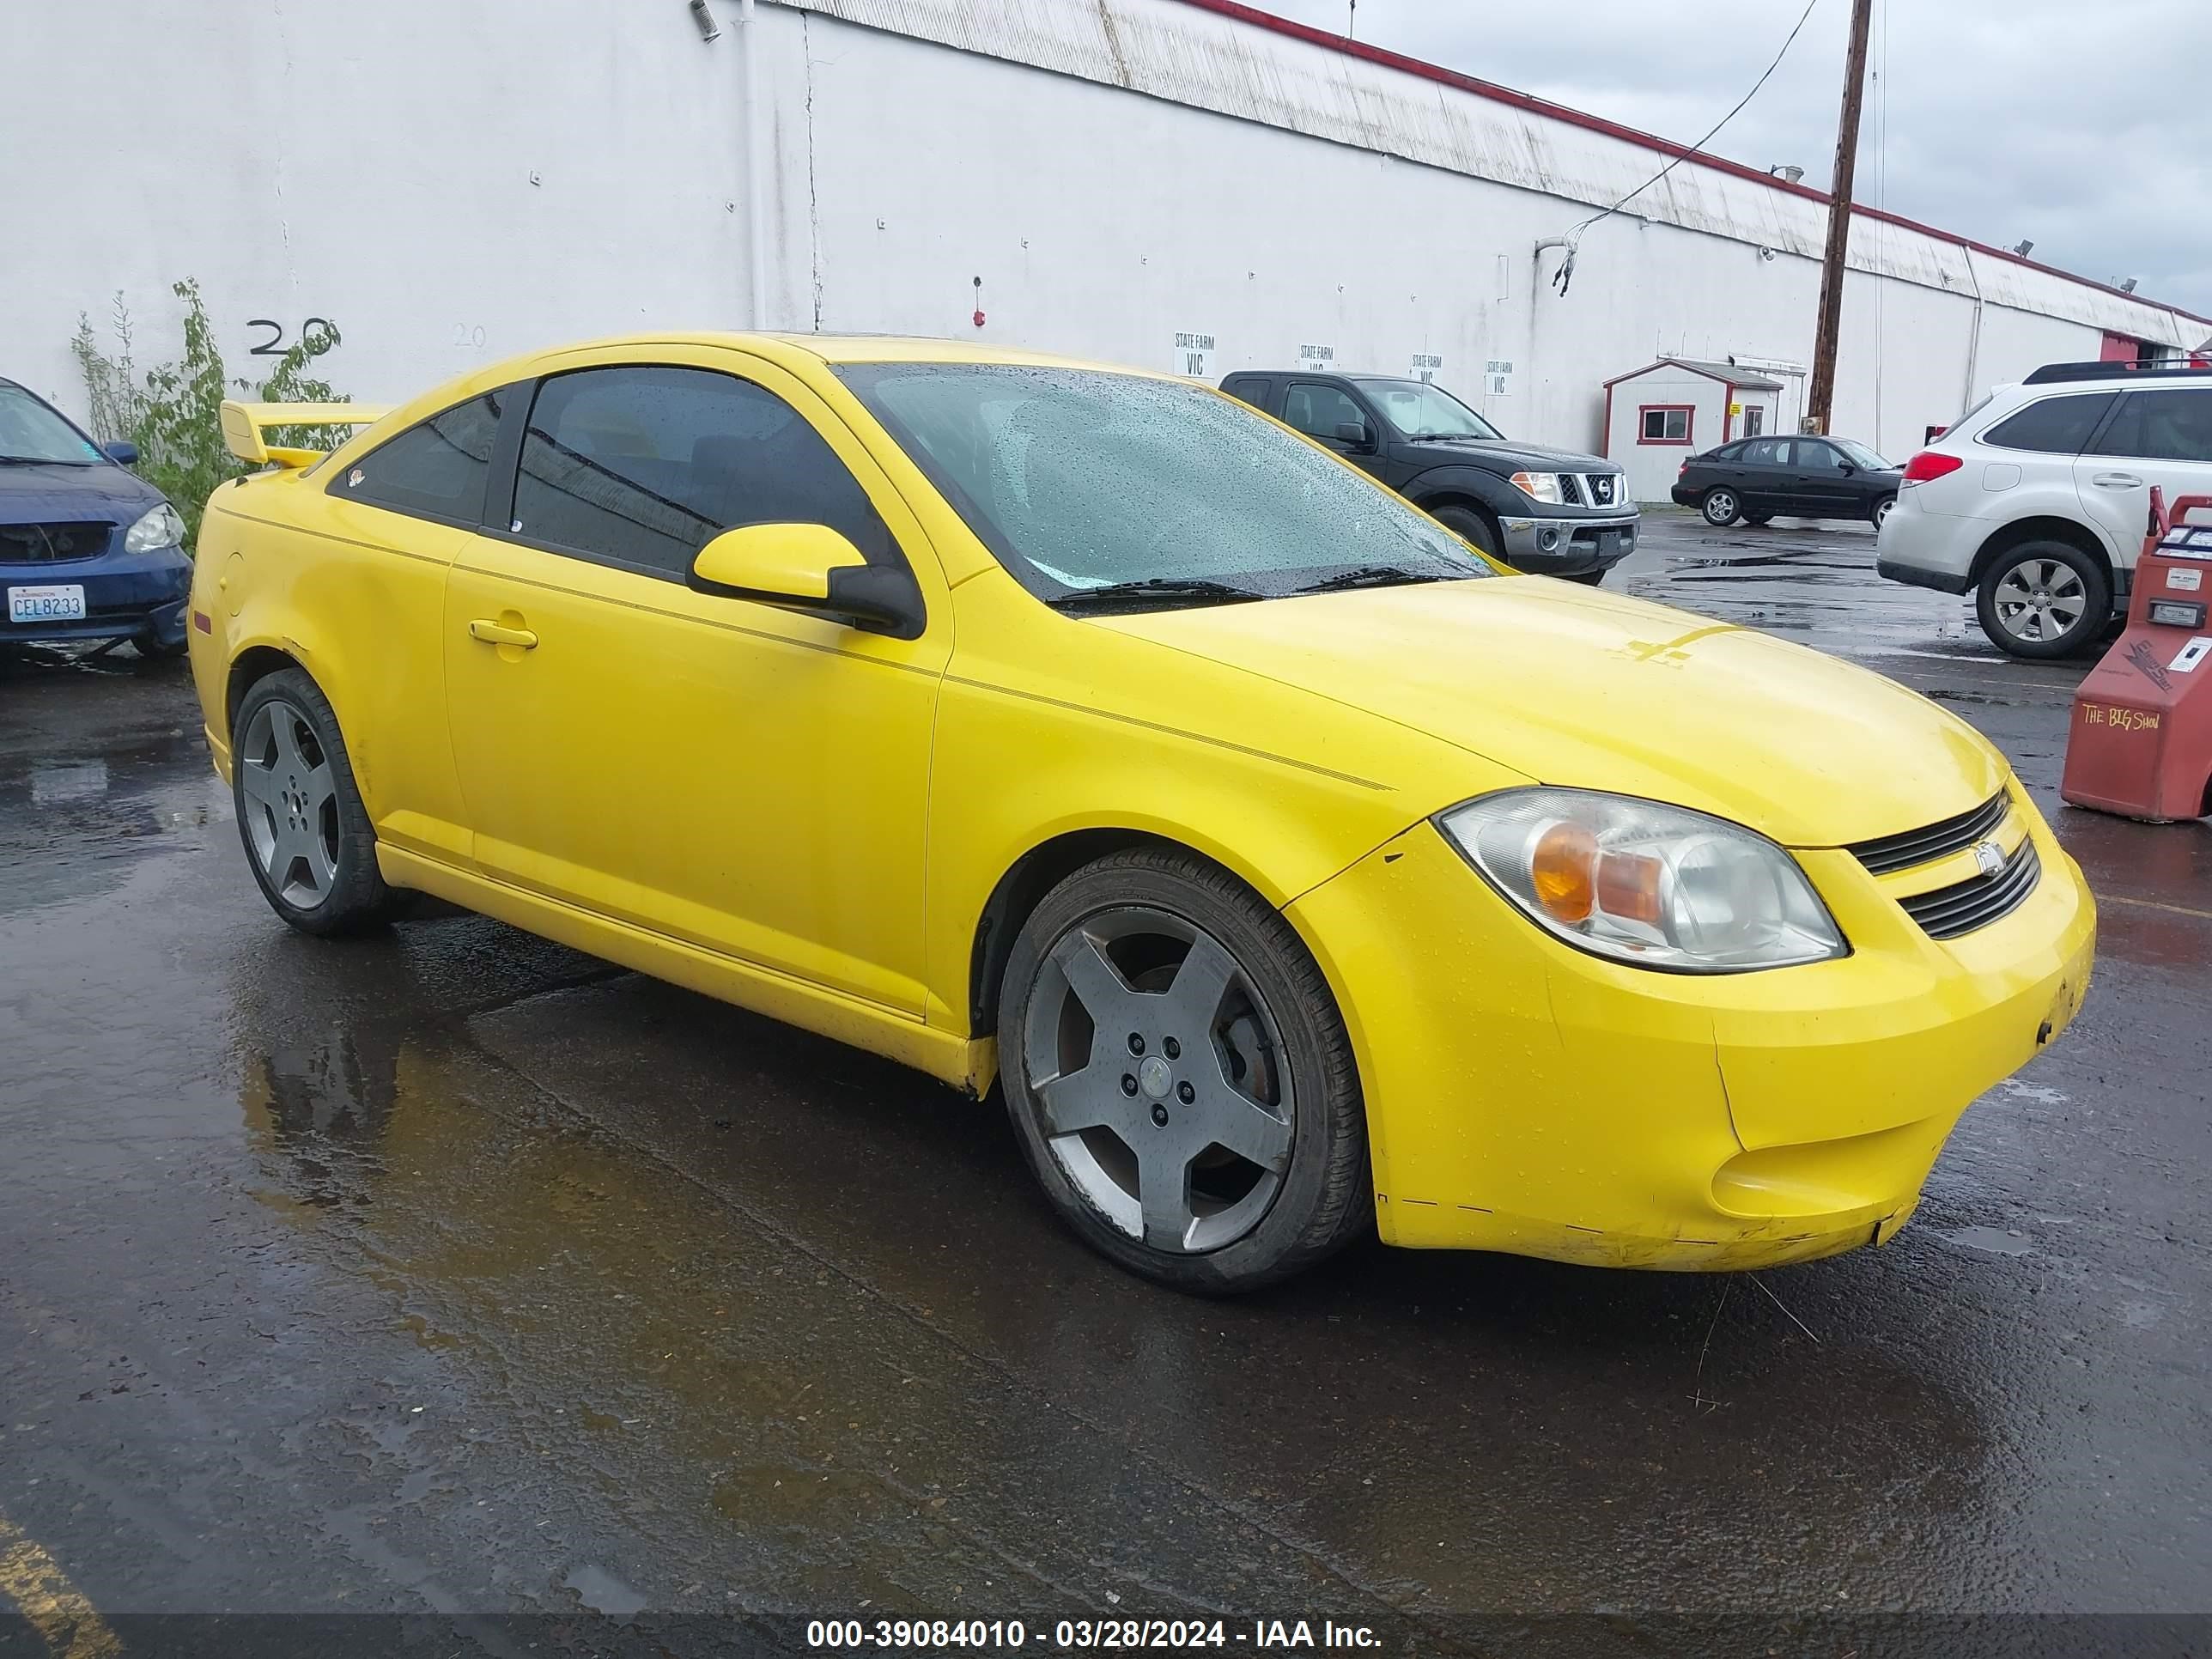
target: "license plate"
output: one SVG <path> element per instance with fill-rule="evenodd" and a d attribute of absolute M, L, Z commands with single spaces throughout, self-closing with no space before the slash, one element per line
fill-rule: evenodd
<path fill-rule="evenodd" d="M 1620 550 L 1621 539 L 1620 532 L 1607 531 L 1600 533 L 1600 549 L 1601 556 L 1611 556 Z"/>
<path fill-rule="evenodd" d="M 13 623 L 34 623 L 52 621 L 82 619 L 87 616 L 83 586 L 80 584 L 29 586 L 12 586 L 7 589 L 9 619 Z"/>

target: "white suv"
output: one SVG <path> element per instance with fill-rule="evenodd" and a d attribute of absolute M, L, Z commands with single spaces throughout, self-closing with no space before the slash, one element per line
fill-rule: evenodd
<path fill-rule="evenodd" d="M 2149 489 L 2158 485 L 2168 504 L 2181 495 L 2212 495 L 2212 368 L 2128 368 L 2115 363 L 2051 364 L 1992 392 L 1905 466 L 1895 507 L 1879 527 L 1876 569 L 1884 578 L 1955 593 L 1976 592 L 1978 622 L 1993 643 L 2014 656 L 2047 659 L 2069 655 L 2094 643 L 2125 599 L 2139 551 L 2149 528 Z"/>

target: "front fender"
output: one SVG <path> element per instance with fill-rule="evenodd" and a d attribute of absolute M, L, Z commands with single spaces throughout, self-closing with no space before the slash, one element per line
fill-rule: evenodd
<path fill-rule="evenodd" d="M 1477 466 L 1445 465 L 1433 467 L 1414 476 L 1402 485 L 1400 492 L 1419 507 L 1454 497 L 1471 498 L 1480 501 L 1498 514 L 1528 514 L 1537 507 L 1501 476 Z"/>
<path fill-rule="evenodd" d="M 1519 775 L 1434 737 L 1318 694 L 1103 624 L 1058 617 L 1001 577 L 979 579 L 957 589 L 958 648 L 944 682 L 934 734 L 928 826 L 926 975 L 929 1022 L 969 1031 L 977 927 L 1002 878 L 1034 849 L 1069 834 L 1099 830 L 1153 837 L 1186 846 L 1232 872 L 1279 909 L 1444 803 L 1522 780 Z"/>

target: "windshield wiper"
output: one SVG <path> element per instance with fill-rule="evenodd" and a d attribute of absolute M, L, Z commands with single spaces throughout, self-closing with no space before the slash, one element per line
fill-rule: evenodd
<path fill-rule="evenodd" d="M 1258 592 L 1207 579 L 1152 578 L 1114 583 L 1100 587 L 1085 589 L 1058 597 L 1050 602 L 1058 609 L 1088 609 L 1094 605 L 1156 602 L 1170 605 L 1186 601 L 1232 602 L 1258 600 L 1268 596 Z"/>
<path fill-rule="evenodd" d="M 0 465 L 72 465 L 72 463 L 58 461 L 48 457 L 3 454 L 0 454 Z"/>
<path fill-rule="evenodd" d="M 1410 434 L 1407 441 L 1419 442 L 1445 441 L 1493 441 L 1484 434 L 1468 432 L 1426 432 Z"/>
<path fill-rule="evenodd" d="M 1443 580 L 1442 575 L 1425 574 L 1398 567 L 1385 565 L 1370 565 L 1354 568 L 1291 590 L 1294 594 L 1308 594 L 1362 588 L 1421 584 Z"/>

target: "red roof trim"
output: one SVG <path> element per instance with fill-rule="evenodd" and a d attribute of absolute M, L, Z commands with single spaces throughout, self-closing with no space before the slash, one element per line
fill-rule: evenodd
<path fill-rule="evenodd" d="M 1825 204 L 1830 201 L 1829 192 L 1619 124 L 1426 62 L 1282 17 L 1235 0 L 1180 0 L 1181 3 L 1255 26 L 1268 31 L 1442 84 L 1514 107 L 1553 118 L 1669 156 L 1695 161 L 1698 165 Z M 2212 319 L 2012 252 L 1884 210 L 1854 204 L 1853 215 L 1891 224 L 1977 252 L 2198 323 L 2212 323 Z"/>
<path fill-rule="evenodd" d="M 1602 382 L 1606 389 L 1662 368 L 1671 368 L 1715 380 L 1733 392 L 1740 384 L 1681 360 L 1662 357 L 1638 369 Z"/>

